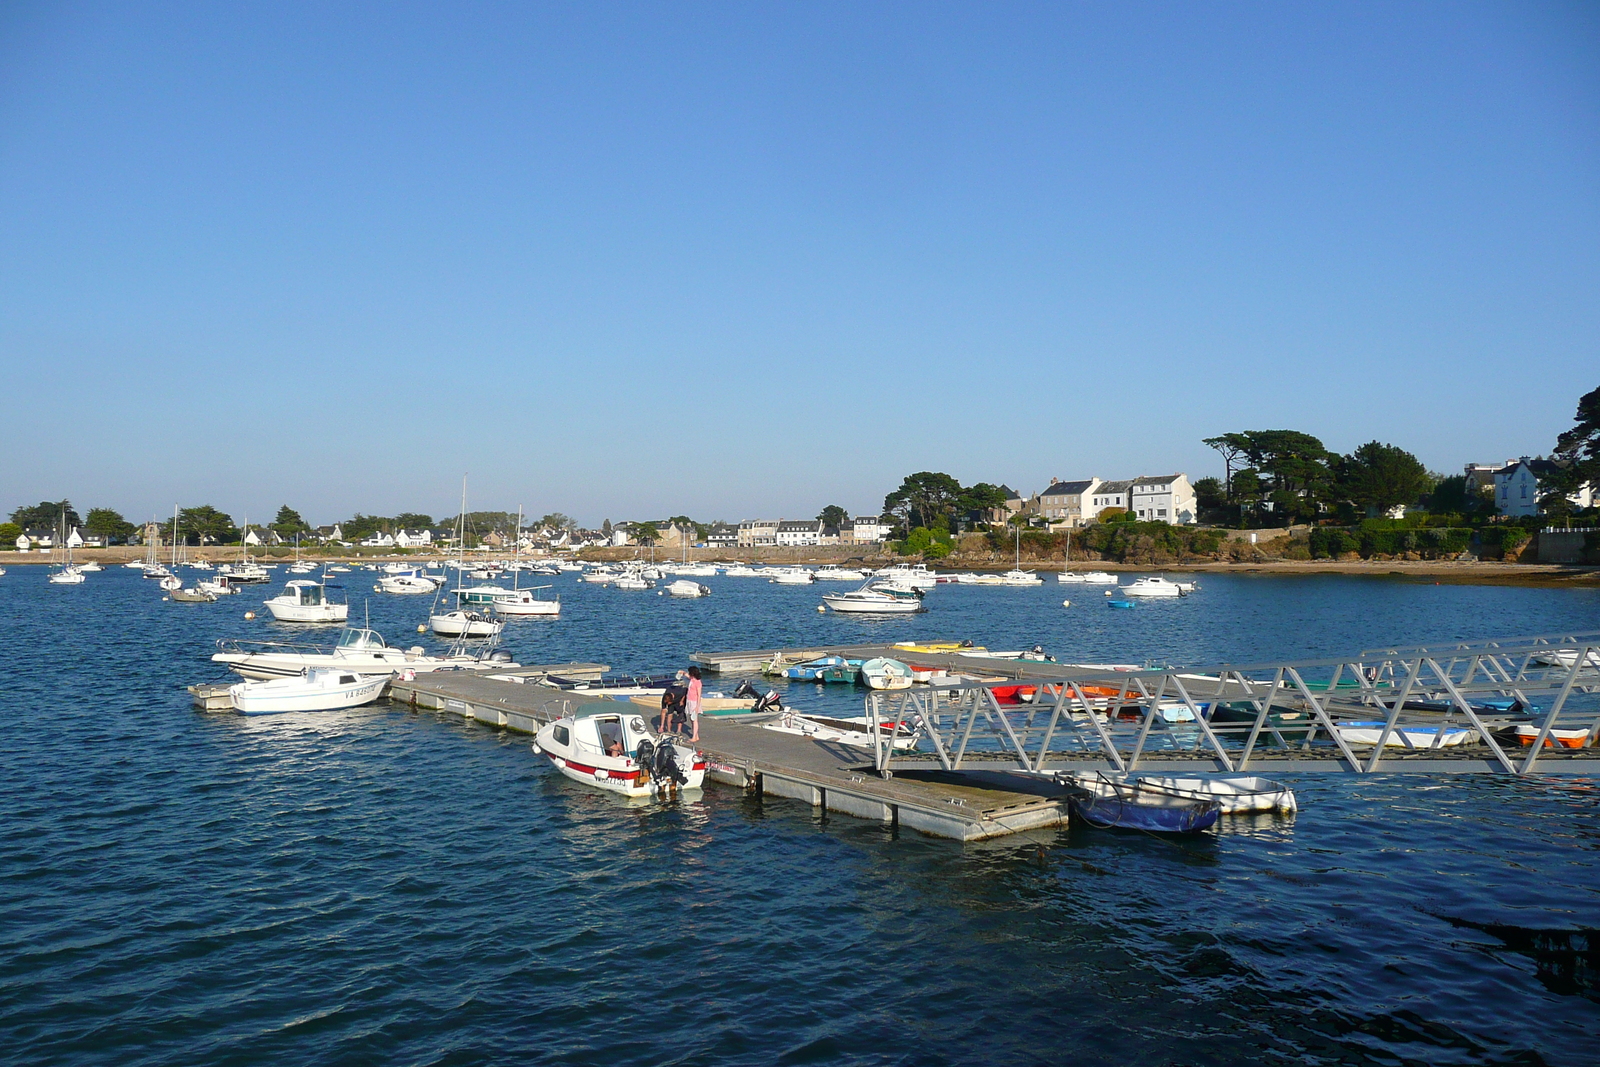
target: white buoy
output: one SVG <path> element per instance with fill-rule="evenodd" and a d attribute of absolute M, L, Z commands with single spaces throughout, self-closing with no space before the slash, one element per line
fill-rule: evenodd
<path fill-rule="evenodd" d="M 1062 605 L 1065 608 L 1070 608 L 1071 603 L 1070 599 L 1066 600 L 1063 600 Z"/>
<path fill-rule="evenodd" d="M 256 615 L 253 611 L 247 611 L 244 615 L 245 620 L 251 620 L 255 619 Z"/>
<path fill-rule="evenodd" d="M 818 613 L 825 613 L 826 609 L 825 605 L 819 604 L 816 609 Z"/>
<path fill-rule="evenodd" d="M 417 632 L 422 633 L 426 633 L 426 626 L 423 624 L 419 624 L 417 627 Z"/>

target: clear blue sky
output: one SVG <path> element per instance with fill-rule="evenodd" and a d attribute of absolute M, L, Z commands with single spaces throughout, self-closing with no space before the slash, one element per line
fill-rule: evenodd
<path fill-rule="evenodd" d="M 587 523 L 683 512 L 701 519 L 811 515 L 828 503 L 871 512 L 906 473 L 926 468 L 1036 491 L 1054 477 L 1221 472 L 1200 438 L 1245 428 L 1299 428 L 1344 452 L 1373 437 L 1407 447 L 1435 470 L 1548 450 L 1600 373 L 1600 23 L 1595 6 L 1550 4 L 919 4 L 7 4 L 0 8 L 0 509 L 63 495 L 139 518 L 202 502 L 259 520 L 287 501 L 315 522 L 404 509 L 453 514 L 465 470 L 474 507 L 565 511 Z"/>

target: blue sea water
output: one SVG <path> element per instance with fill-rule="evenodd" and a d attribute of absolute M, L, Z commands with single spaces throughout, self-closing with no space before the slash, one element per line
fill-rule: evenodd
<path fill-rule="evenodd" d="M 183 685 L 219 677 L 207 657 L 217 636 L 265 637 L 304 632 L 242 617 L 267 591 L 208 605 L 174 605 L 134 572 L 115 568 L 78 587 L 48 587 L 42 568 L 15 568 L 0 580 L 0 812 L 0 1063 L 35 1064 L 829 1064 L 1600 1063 L 1600 791 L 1584 779 L 1300 776 L 1297 818 L 1232 821 L 1224 833 L 1184 841 L 1066 829 L 965 846 L 713 787 L 674 805 L 627 803 L 555 776 L 520 736 L 383 704 L 338 714 L 250 718 L 193 711 Z M 636 671 L 681 666 L 688 652 L 849 639 L 972 638 L 991 647 L 1042 645 L 1062 659 L 1199 664 L 1338 654 L 1378 644 L 1600 628 L 1596 591 L 1439 585 L 1371 578 L 1205 576 L 1199 596 L 1113 613 L 1094 590 L 939 587 L 925 616 L 878 623 L 816 614 L 817 590 L 712 578 L 713 597 L 693 602 L 584 586 L 562 576 L 563 618 L 513 622 L 506 642 L 523 663 L 589 659 Z M 354 607 L 396 643 L 412 643 L 428 599 L 363 595 L 372 575 L 345 576 Z M 845 699 L 796 686 L 795 702 Z"/>

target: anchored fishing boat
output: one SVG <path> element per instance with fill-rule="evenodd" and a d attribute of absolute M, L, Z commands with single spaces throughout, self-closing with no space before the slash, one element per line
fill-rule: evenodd
<path fill-rule="evenodd" d="M 343 623 L 348 619 L 349 603 L 334 602 L 325 593 L 330 587 L 324 583 L 306 579 L 297 579 L 287 582 L 283 593 L 263 602 L 275 620 L 283 622 L 312 623 Z"/>
<path fill-rule="evenodd" d="M 559 718 L 540 729 L 532 746 L 534 751 L 547 757 L 564 776 L 582 784 L 631 797 L 646 797 L 702 787 L 707 764 L 703 755 L 690 746 L 671 739 L 652 735 L 643 716 L 631 710 L 599 711 Z"/>

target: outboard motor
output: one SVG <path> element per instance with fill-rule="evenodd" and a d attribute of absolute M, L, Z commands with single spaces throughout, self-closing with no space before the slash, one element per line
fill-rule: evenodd
<path fill-rule="evenodd" d="M 765 695 L 761 695 L 747 679 L 737 687 L 733 694 L 735 698 L 752 698 L 754 702 L 751 713 L 760 713 L 770 711 L 781 711 L 783 707 L 780 696 L 776 690 L 769 690 Z"/>
<path fill-rule="evenodd" d="M 656 756 L 656 745 L 648 739 L 640 739 L 636 754 L 636 761 L 640 769 L 639 784 L 644 785 L 650 778 Z M 661 747 L 667 747 L 665 743 Z"/>
<path fill-rule="evenodd" d="M 513 662 L 513 658 L 510 651 L 504 649 L 500 649 L 492 652 L 489 656 L 489 661 L 493 663 L 506 664 Z"/>
<path fill-rule="evenodd" d="M 687 783 L 687 779 L 678 764 L 676 756 L 676 746 L 668 741 L 655 746 L 653 774 L 657 779 L 682 785 Z"/>

